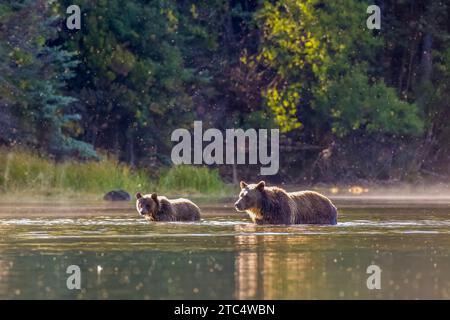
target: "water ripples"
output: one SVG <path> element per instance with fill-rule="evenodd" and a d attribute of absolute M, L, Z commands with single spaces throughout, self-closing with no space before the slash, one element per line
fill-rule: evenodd
<path fill-rule="evenodd" d="M 283 225 L 259 226 L 254 225 L 246 219 L 230 219 L 226 217 L 207 217 L 198 222 L 185 223 L 181 222 L 173 223 L 150 223 L 141 218 L 96 216 L 89 218 L 33 218 L 11 219 L 0 219 L 0 231 L 7 237 L 21 240 L 58 239 L 64 240 L 71 239 L 81 240 L 106 239 L 135 239 L 139 241 L 151 238 L 187 238 L 253 236 L 264 237 L 279 236 L 318 235 L 336 236 L 343 235 L 363 235 L 416 234 L 421 235 L 450 234 L 450 220 L 443 219 L 403 220 L 357 220 L 343 221 L 334 226 L 302 225 L 281 226 Z"/>

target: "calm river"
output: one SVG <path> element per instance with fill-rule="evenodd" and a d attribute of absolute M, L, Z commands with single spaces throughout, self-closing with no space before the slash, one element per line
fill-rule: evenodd
<path fill-rule="evenodd" d="M 203 206 L 204 217 L 199 223 L 149 223 L 138 216 L 132 203 L 109 204 L 100 202 L 77 204 L 50 202 L 22 203 L 0 203 L 0 299 L 54 299 L 291 299 L 411 299 L 450 299 L 450 203 L 449 199 L 413 200 L 372 199 L 364 200 L 335 199 L 340 211 L 338 226 L 254 226 L 245 215 L 236 213 L 232 208 L 220 204 Z M 79 266 L 81 273 L 81 290 L 68 290 L 66 283 L 69 276 L 66 271 L 70 264 Z M 369 265 L 377 265 L 381 270 L 381 289 L 369 290 L 366 283 L 369 276 L 366 272 Z"/>

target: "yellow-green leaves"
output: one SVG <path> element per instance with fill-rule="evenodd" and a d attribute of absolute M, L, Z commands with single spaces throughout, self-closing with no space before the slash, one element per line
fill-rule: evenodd
<path fill-rule="evenodd" d="M 168 21 L 168 30 L 169 32 L 173 32 L 177 31 L 178 27 L 178 19 L 175 14 L 173 10 L 169 9 L 165 11 Z"/>
<path fill-rule="evenodd" d="M 300 100 L 299 89 L 301 89 L 296 86 L 292 86 L 286 89 L 279 92 L 276 88 L 268 89 L 266 96 L 268 106 L 272 111 L 275 117 L 275 122 L 279 125 L 282 132 L 287 132 L 300 127 L 302 125 L 297 118 L 297 106 Z"/>
<path fill-rule="evenodd" d="M 323 96 L 329 96 L 330 87 L 334 90 L 336 84 L 341 77 L 349 74 L 354 66 L 361 60 L 373 59 L 382 41 L 364 29 L 366 7 L 364 3 L 355 0 L 329 1 L 325 2 L 316 0 L 285 0 L 275 2 L 265 1 L 262 7 L 255 15 L 259 28 L 263 30 L 260 48 L 254 59 L 246 57 L 245 61 L 249 66 L 251 61 L 255 61 L 264 67 L 271 80 L 263 92 L 268 107 L 272 112 L 278 125 L 284 133 L 300 127 L 299 115 L 304 119 L 310 118 L 309 112 L 313 109 L 320 114 L 321 121 L 326 122 L 330 119 L 332 123 L 331 128 L 335 134 L 342 136 L 349 130 L 356 130 L 365 127 L 364 121 L 353 118 L 352 113 L 348 114 L 347 103 L 353 106 L 352 112 L 359 115 L 366 114 L 361 103 L 366 97 L 351 94 L 351 87 L 343 86 L 338 89 L 342 91 L 343 104 L 333 104 L 332 108 L 323 105 Z M 347 124 L 343 127 L 339 126 L 343 120 Z M 350 97 L 354 100 L 345 102 Z"/>
<path fill-rule="evenodd" d="M 9 55 L 12 60 L 19 66 L 24 66 L 30 64 L 33 60 L 33 58 L 31 54 L 30 54 L 18 47 L 14 47 L 16 48 L 13 48 Z"/>
<path fill-rule="evenodd" d="M 196 19 L 198 18 L 198 14 L 196 5 L 194 4 L 192 4 L 190 10 L 190 12 L 193 18 Z"/>
<path fill-rule="evenodd" d="M 267 104 L 274 115 L 276 122 L 284 133 L 302 126 L 297 116 L 301 103 L 300 95 L 305 82 L 324 77 L 320 75 L 327 71 L 323 66 L 326 58 L 320 36 L 314 32 L 314 27 L 318 22 L 318 18 L 314 14 L 313 6 L 318 1 L 304 1 L 289 0 L 275 3 L 265 2 L 263 8 L 256 14 L 257 20 L 264 31 L 261 49 L 254 59 L 275 71 L 276 75 L 274 80 L 265 93 Z"/>
<path fill-rule="evenodd" d="M 132 69 L 136 62 L 135 56 L 129 51 L 122 46 L 116 44 L 115 50 L 113 50 L 111 60 L 111 66 L 112 70 L 121 75 L 126 76 Z"/>

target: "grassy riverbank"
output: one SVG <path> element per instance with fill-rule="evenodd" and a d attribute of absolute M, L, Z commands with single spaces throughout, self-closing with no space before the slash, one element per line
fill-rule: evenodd
<path fill-rule="evenodd" d="M 141 169 L 134 169 L 112 158 L 104 157 L 99 161 L 87 161 L 83 162 L 73 161 L 57 162 L 25 150 L 1 148 L 0 153 L 0 197 L 13 197 L 18 194 L 26 193 L 29 197 L 49 197 L 66 198 L 79 197 L 93 199 L 101 199 L 106 191 L 122 189 L 132 194 L 138 191 L 143 192 L 151 192 L 155 191 L 170 195 L 191 195 L 215 198 L 227 195 L 231 189 L 221 180 L 217 171 L 199 167 L 179 166 L 161 170 L 155 179 L 150 178 L 149 172 Z"/>

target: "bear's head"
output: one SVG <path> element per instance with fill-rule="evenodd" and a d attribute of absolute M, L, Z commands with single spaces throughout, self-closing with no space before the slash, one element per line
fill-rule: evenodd
<path fill-rule="evenodd" d="M 143 196 L 139 191 L 136 195 L 136 208 L 140 215 L 151 219 L 155 217 L 157 212 L 159 208 L 159 203 L 158 198 L 156 193 L 154 193 L 150 195 L 145 195 Z"/>
<path fill-rule="evenodd" d="M 265 183 L 264 181 L 260 181 L 259 183 L 255 184 L 248 184 L 241 180 L 240 184 L 241 192 L 240 190 L 239 199 L 235 202 L 235 207 L 237 211 L 257 210 L 261 208 L 262 195 L 262 191 L 264 191 Z"/>

